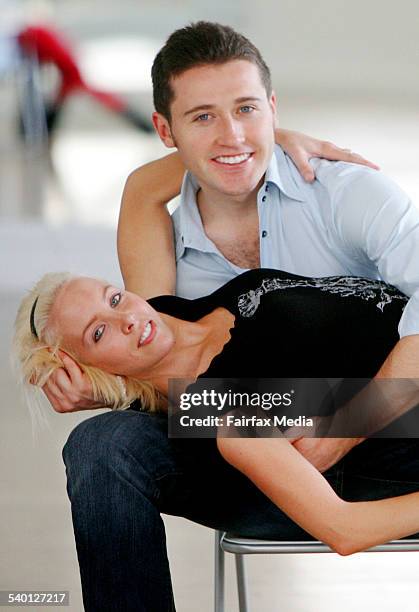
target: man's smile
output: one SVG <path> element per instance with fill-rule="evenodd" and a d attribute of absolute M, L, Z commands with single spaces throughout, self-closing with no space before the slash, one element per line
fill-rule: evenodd
<path fill-rule="evenodd" d="M 239 154 L 218 156 L 213 158 L 212 157 L 212 161 L 218 164 L 234 166 L 243 165 L 250 160 L 254 153 L 252 152 L 245 152 Z"/>

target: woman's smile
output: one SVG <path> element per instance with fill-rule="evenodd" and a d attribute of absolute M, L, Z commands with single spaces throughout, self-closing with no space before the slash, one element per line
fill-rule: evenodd
<path fill-rule="evenodd" d="M 141 335 L 139 340 L 138 345 L 139 348 L 152 342 L 156 332 L 156 324 L 152 320 L 147 322 Z"/>

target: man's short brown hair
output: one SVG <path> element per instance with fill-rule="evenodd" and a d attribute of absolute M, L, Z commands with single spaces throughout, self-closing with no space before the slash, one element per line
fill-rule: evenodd
<path fill-rule="evenodd" d="M 171 83 L 171 79 L 196 66 L 212 64 L 222 64 L 232 60 L 242 59 L 253 63 L 257 66 L 268 97 L 272 94 L 271 76 L 269 69 L 258 50 L 247 38 L 230 27 L 211 22 L 199 21 L 173 32 L 155 58 L 152 68 L 153 98 L 155 110 L 164 116 L 167 120 L 171 120 L 170 107 L 174 97 L 174 93 Z"/>

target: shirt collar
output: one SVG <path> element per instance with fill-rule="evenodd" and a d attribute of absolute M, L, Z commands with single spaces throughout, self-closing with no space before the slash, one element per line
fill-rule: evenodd
<path fill-rule="evenodd" d="M 270 162 L 267 168 L 265 176 L 265 183 L 272 183 L 289 198 L 302 202 L 305 201 L 302 191 L 300 187 L 303 180 L 300 174 L 289 157 L 287 156 L 279 145 L 275 145 L 274 151 Z"/>
<path fill-rule="evenodd" d="M 196 200 L 196 195 L 199 186 L 197 181 L 193 174 L 187 171 L 184 176 L 181 191 L 181 195 L 179 207 L 179 231 L 181 238 L 181 250 L 183 251 L 185 247 L 189 247 L 210 252 L 218 252 L 215 246 L 205 233 Z"/>

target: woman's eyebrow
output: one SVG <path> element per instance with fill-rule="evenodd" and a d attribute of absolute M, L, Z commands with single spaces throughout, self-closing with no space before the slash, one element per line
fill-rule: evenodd
<path fill-rule="evenodd" d="M 82 340 L 83 344 L 86 344 L 85 337 L 88 329 L 93 323 L 97 317 L 95 316 L 97 315 L 93 315 L 93 316 L 89 321 L 85 327 L 82 334 Z M 103 288 L 102 295 L 102 301 L 106 301 L 106 296 L 108 289 L 112 287 L 112 285 L 107 285 Z"/>

